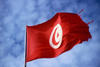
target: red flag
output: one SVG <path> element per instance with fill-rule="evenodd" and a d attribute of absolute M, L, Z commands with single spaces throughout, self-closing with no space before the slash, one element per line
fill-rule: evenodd
<path fill-rule="evenodd" d="M 69 50 L 73 48 L 72 47 L 76 45 L 77 44 L 82 43 L 84 41 L 88 41 L 89 38 L 91 38 L 91 35 L 89 31 L 89 26 L 83 21 L 82 20 L 78 14 L 68 13 L 57 13 L 53 18 L 41 24 L 33 26 L 27 26 L 26 30 L 27 38 L 26 37 L 27 45 L 26 55 L 26 59 L 25 63 L 26 62 L 37 59 L 42 58 L 51 58 L 56 57 L 63 53 L 64 52 Z"/>

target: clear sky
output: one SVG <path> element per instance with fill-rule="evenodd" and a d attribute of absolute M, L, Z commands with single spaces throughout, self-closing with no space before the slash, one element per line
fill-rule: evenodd
<path fill-rule="evenodd" d="M 81 44 L 76 45 L 73 49 L 67 52 L 66 52 L 55 58 L 49 59 L 40 59 L 32 61 L 27 63 L 27 67 L 100 67 L 100 30 L 99 25 L 100 27 L 100 0 L 0 0 L 0 67 L 24 67 L 24 58 L 25 58 L 24 54 L 25 54 L 24 48 L 25 42 L 25 26 L 28 25 L 36 25 L 44 22 L 48 20 L 54 16 L 57 12 L 64 12 L 77 13 L 82 9 L 84 8 L 84 10 L 81 14 L 82 19 L 87 23 L 93 20 L 94 20 L 94 22 L 88 26 L 90 26 L 90 29 L 89 29 L 92 36 L 92 39 L 87 42 L 85 42 Z"/>

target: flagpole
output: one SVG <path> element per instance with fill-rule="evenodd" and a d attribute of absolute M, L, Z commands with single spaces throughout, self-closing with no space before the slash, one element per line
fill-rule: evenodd
<path fill-rule="evenodd" d="M 26 67 L 26 63 L 25 66 Z"/>
<path fill-rule="evenodd" d="M 25 63 L 24 63 L 24 67 L 26 67 L 26 52 L 27 52 L 27 41 L 26 40 L 27 39 L 27 32 L 26 32 L 26 28 L 25 28 Z M 27 27 L 27 26 L 26 26 Z"/>

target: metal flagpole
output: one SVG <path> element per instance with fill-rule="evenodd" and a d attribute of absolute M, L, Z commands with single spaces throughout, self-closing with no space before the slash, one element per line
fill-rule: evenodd
<path fill-rule="evenodd" d="M 27 46 L 27 39 L 26 41 L 27 37 L 27 30 L 25 28 L 25 62 L 24 66 L 26 67 L 26 58 Z"/>
<path fill-rule="evenodd" d="M 26 63 L 25 66 L 26 67 Z"/>

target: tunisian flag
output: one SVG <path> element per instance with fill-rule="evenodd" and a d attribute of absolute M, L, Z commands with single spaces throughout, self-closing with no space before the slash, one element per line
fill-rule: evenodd
<path fill-rule="evenodd" d="M 82 20 L 78 14 L 69 13 L 65 13 L 61 12 L 63 13 L 58 13 L 51 19 L 41 24 L 40 24 L 33 26 L 27 26 L 26 29 L 26 43 L 27 41 L 26 46 L 27 44 L 26 49 L 26 59 L 25 63 L 26 62 L 37 59 L 42 58 L 52 58 L 56 57 L 65 52 L 73 48 L 73 46 L 77 45 L 78 44 L 83 42 L 84 41 L 88 41 L 89 38 L 91 38 L 91 35 L 89 31 L 89 27 L 88 24 L 87 24 L 83 21 Z"/>

